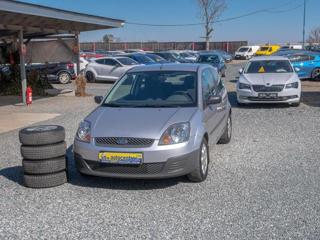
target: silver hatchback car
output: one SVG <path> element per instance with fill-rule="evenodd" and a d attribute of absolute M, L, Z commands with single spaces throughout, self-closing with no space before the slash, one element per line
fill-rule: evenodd
<path fill-rule="evenodd" d="M 132 68 L 116 83 L 105 97 L 96 97 L 95 99 L 99 106 L 81 122 L 74 141 L 74 157 L 78 171 L 83 174 L 88 175 L 125 178 L 167 178 L 187 175 L 191 181 L 200 182 L 206 179 L 208 173 L 209 155 L 209 146 L 218 142 L 224 144 L 230 141 L 232 132 L 231 109 L 226 89 L 215 68 L 208 65 L 190 64 L 158 64 L 160 65 L 141 66 Z"/>

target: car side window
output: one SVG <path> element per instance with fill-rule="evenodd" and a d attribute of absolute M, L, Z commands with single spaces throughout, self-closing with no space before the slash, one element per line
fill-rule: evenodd
<path fill-rule="evenodd" d="M 112 59 L 105 59 L 104 63 L 105 65 L 114 66 L 118 64 L 117 61 L 116 61 Z"/>
<path fill-rule="evenodd" d="M 206 106 L 206 102 L 207 100 L 210 96 L 214 90 L 215 85 L 214 82 L 214 76 L 212 72 L 208 68 L 204 70 L 203 71 L 201 76 L 202 86 L 203 102 L 203 106 Z"/>
<path fill-rule="evenodd" d="M 252 52 L 252 48 L 250 48 L 248 52 Z"/>
<path fill-rule="evenodd" d="M 104 64 L 104 60 L 106 59 L 99 59 L 94 61 L 99 64 Z"/>

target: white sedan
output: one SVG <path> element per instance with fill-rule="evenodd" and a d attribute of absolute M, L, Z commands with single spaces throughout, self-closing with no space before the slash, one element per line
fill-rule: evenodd
<path fill-rule="evenodd" d="M 287 103 L 294 106 L 298 106 L 300 104 L 301 90 L 301 82 L 295 70 L 288 59 L 284 57 L 274 56 L 269 56 L 265 57 L 256 57 L 251 59 L 244 68 L 240 70 L 240 77 L 237 83 L 237 100 L 239 104 L 258 103 Z"/>
<path fill-rule="evenodd" d="M 85 75 L 87 79 L 89 82 L 102 81 L 116 81 L 126 72 L 133 67 L 140 64 L 135 61 L 127 57 L 108 57 L 104 58 L 92 59 L 88 65 L 86 67 L 85 71 Z"/>

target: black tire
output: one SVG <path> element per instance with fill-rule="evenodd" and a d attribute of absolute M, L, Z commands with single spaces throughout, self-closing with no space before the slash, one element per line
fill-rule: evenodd
<path fill-rule="evenodd" d="M 218 142 L 220 144 L 227 144 L 231 141 L 232 135 L 232 121 L 231 114 L 229 114 L 226 126 L 224 131 L 221 137 Z"/>
<path fill-rule="evenodd" d="M 66 155 L 66 142 L 62 142 L 57 144 L 38 146 L 28 146 L 22 145 L 21 148 L 21 154 L 24 159 L 35 160 L 42 160 L 61 157 Z"/>
<path fill-rule="evenodd" d="M 66 171 L 62 171 L 60 172 L 51 174 L 41 175 L 29 175 L 25 174 L 24 177 L 24 182 L 26 187 L 35 188 L 46 188 L 58 186 L 63 184 L 67 182 L 67 176 Z"/>
<path fill-rule="evenodd" d="M 26 145 L 30 145 L 35 146 L 42 145 L 53 144 L 61 142 L 65 140 L 65 130 L 62 126 L 52 125 L 42 125 L 40 126 L 30 127 L 20 130 L 19 135 L 19 139 L 21 144 Z"/>
<path fill-rule="evenodd" d="M 203 140 L 200 147 L 199 153 L 199 157 L 196 161 L 196 168 L 194 171 L 187 175 L 188 179 L 192 182 L 201 182 L 205 180 L 207 178 L 209 165 L 210 159 L 209 154 L 209 150 L 208 143 L 206 139 L 203 139 Z M 205 146 L 207 157 L 207 164 L 205 172 L 204 170 L 203 172 L 201 160 L 203 154 L 202 153 L 203 146 Z"/>
<path fill-rule="evenodd" d="M 312 72 L 311 76 L 312 80 L 320 80 L 320 68 L 315 68 Z"/>
<path fill-rule="evenodd" d="M 95 74 L 90 71 L 89 71 L 87 72 L 86 73 L 86 78 L 88 82 L 94 83 L 96 80 L 94 75 Z"/>
<path fill-rule="evenodd" d="M 58 75 L 58 79 L 59 83 L 64 84 L 66 84 L 70 82 L 71 80 L 71 76 L 68 72 L 64 71 L 62 73 L 61 71 Z"/>
<path fill-rule="evenodd" d="M 59 172 L 65 170 L 66 170 L 66 159 L 63 157 L 59 157 L 61 158 L 57 158 L 45 160 L 31 160 L 23 159 L 22 163 L 24 172 L 26 174 L 46 174 Z"/>

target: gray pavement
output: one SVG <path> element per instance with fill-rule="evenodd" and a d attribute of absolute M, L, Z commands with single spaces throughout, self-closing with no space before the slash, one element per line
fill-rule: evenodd
<path fill-rule="evenodd" d="M 80 176 L 75 170 L 73 162 L 69 162 L 70 172 L 70 183 L 55 188 L 36 190 L 23 187 L 21 175 L 21 158 L 19 154 L 18 129 L 0 135 L 0 239 L 320 239 L 320 120 L 320 106 L 307 103 L 297 108 L 282 106 L 255 106 L 238 108 L 235 102 L 234 85 L 237 71 L 240 65 L 229 65 L 226 84 L 230 92 L 230 98 L 233 105 L 233 139 L 229 145 L 210 146 L 211 161 L 208 179 L 200 184 L 190 183 L 184 177 L 166 180 L 122 180 Z M 63 113 L 56 118 L 43 122 L 63 125 L 66 129 L 70 156 L 73 138 L 80 120 L 95 107 L 92 97 L 80 98 L 59 97 L 43 99 L 35 105 L 33 111 L 40 112 Z M 103 94 L 111 84 L 89 84 L 90 94 Z"/>

